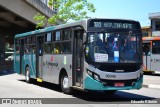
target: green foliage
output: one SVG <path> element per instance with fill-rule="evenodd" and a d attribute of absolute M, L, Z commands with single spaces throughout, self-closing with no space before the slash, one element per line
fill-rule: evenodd
<path fill-rule="evenodd" d="M 33 19 L 37 21 L 37 25 L 36 28 L 38 28 L 44 26 L 44 25 L 46 21 L 46 17 L 45 16 L 40 14 L 39 12 L 36 16 L 35 15 Z"/>
<path fill-rule="evenodd" d="M 94 13 L 96 9 L 95 8 L 93 4 L 88 2 L 87 0 L 49 0 L 49 3 L 48 4 L 56 9 L 57 9 L 56 15 L 55 13 L 52 17 L 48 18 L 46 18 L 46 17 L 39 13 L 38 14 L 34 16 L 34 20 L 38 21 L 37 22 L 37 27 L 41 27 L 45 25 L 46 24 L 46 20 L 49 24 L 57 24 L 57 20 L 63 20 L 63 23 L 65 23 L 69 21 L 70 20 L 74 20 L 74 21 L 83 19 L 88 17 L 87 14 L 87 13 L 91 12 Z"/>

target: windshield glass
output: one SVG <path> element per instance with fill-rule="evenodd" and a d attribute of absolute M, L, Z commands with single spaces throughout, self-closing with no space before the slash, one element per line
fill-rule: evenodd
<path fill-rule="evenodd" d="M 115 63 L 132 62 L 137 62 L 141 61 L 141 57 L 142 57 L 140 53 L 141 53 L 141 47 L 140 49 L 141 43 L 141 35 L 137 34 L 129 33 L 88 33 L 88 43 L 86 47 L 86 56 L 90 61 L 97 62 L 101 62 L 105 63 L 106 62 Z"/>

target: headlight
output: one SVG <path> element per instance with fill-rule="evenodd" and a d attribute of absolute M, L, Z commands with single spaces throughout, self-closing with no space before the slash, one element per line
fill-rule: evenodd
<path fill-rule="evenodd" d="M 137 77 L 138 81 L 140 78 L 140 72 Z"/>
<path fill-rule="evenodd" d="M 141 79 L 141 78 L 143 74 L 139 73 L 137 77 L 137 80 Z"/>
<path fill-rule="evenodd" d="M 93 75 L 93 73 L 91 71 L 87 70 L 87 74 L 92 77 Z"/>
<path fill-rule="evenodd" d="M 100 79 L 99 75 L 98 75 L 94 73 L 89 70 L 87 70 L 87 74 L 96 80 L 100 81 Z"/>
<path fill-rule="evenodd" d="M 98 80 L 99 81 L 100 81 L 99 76 L 96 74 L 94 74 L 94 79 Z"/>

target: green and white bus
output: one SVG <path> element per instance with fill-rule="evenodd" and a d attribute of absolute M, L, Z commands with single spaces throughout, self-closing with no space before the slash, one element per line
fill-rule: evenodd
<path fill-rule="evenodd" d="M 115 19 L 87 19 L 71 23 L 55 26 L 16 35 L 15 37 L 14 64 L 14 71 L 21 75 L 25 75 L 26 82 L 30 82 L 32 78 L 33 79 L 37 79 L 37 81 L 42 82 L 44 81 L 60 85 L 63 92 L 69 95 L 72 91 L 72 89 L 89 90 L 100 90 L 109 93 L 114 93 L 118 90 L 122 90 L 139 89 L 142 87 L 143 79 L 142 52 L 142 39 L 141 28 L 139 22 L 133 20 Z"/>

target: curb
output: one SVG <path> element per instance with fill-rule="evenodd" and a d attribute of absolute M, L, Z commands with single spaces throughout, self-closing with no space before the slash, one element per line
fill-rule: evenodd
<path fill-rule="evenodd" d="M 15 72 L 12 70 L 3 70 L 5 71 L 0 71 L 0 75 L 2 76 L 3 75 L 11 74 Z"/>
<path fill-rule="evenodd" d="M 143 87 L 145 88 L 149 88 L 160 89 L 160 85 L 156 85 L 152 84 L 146 85 L 144 83 Z"/>

